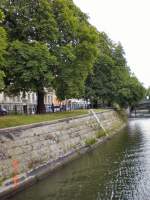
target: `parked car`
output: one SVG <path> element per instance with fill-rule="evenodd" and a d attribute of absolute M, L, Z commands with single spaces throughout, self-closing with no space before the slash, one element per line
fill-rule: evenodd
<path fill-rule="evenodd" d="M 8 114 L 7 110 L 4 108 L 0 108 L 0 116 L 3 116 Z"/>

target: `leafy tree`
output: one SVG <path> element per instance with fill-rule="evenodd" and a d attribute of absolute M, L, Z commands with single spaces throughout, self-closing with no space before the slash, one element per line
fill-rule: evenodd
<path fill-rule="evenodd" d="M 57 38 L 57 28 L 55 20 L 53 15 L 51 3 L 47 0 L 2 0 L 0 3 L 1 8 L 3 11 L 5 15 L 5 19 L 3 22 L 3 24 L 8 34 L 10 42 L 11 41 L 18 40 L 26 42 L 29 42 L 33 40 L 40 41 L 47 43 L 49 43 Z"/>
<path fill-rule="evenodd" d="M 37 94 L 38 98 L 38 113 L 45 113 L 44 102 L 44 88 L 48 85 L 52 85 L 52 80 L 48 78 L 52 71 L 48 72 L 48 68 L 50 70 L 49 58 L 53 57 L 51 50 L 53 43 L 57 38 L 57 28 L 55 20 L 52 11 L 52 7 L 48 0 L 37 0 L 33 1 L 27 0 L 26 1 L 22 0 L 5 0 L 0 3 L 1 8 L 5 14 L 5 18 L 3 22 L 3 27 L 7 30 L 8 36 L 10 42 L 8 50 L 7 59 L 9 61 L 4 69 L 6 76 L 5 80 L 6 84 L 5 90 L 13 94 L 17 93 L 21 91 L 29 91 L 34 89 L 34 91 L 38 88 Z M 38 75 L 41 79 L 42 80 L 38 80 Z M 35 72 L 32 74 L 30 70 Z M 39 76 L 40 71 L 42 76 Z M 48 79 L 51 82 L 47 83 Z M 51 65 L 54 64 L 52 60 Z M 46 61 L 43 61 L 45 57 Z M 9 70 L 13 69 L 12 72 Z M 13 57 L 10 55 L 14 55 Z M 23 82 L 23 78 L 25 79 Z M 31 56 L 34 55 L 35 57 Z"/>
<path fill-rule="evenodd" d="M 97 53 L 97 42 L 98 36 L 97 32 L 87 21 L 87 16 L 83 13 L 75 6 L 71 0 L 54 0 L 53 3 L 53 10 L 60 34 L 59 35 L 56 47 L 54 49 L 58 59 L 59 65 L 55 67 L 55 69 L 57 76 L 54 82 L 54 86 L 56 90 L 56 93 L 59 99 L 62 99 L 74 97 L 79 97 L 83 92 L 85 81 L 87 77 L 93 66 Z"/>
<path fill-rule="evenodd" d="M 0 25 L 0 91 L 4 86 L 4 81 L 3 83 L 4 73 L 2 69 L 4 64 L 4 56 L 5 50 L 7 46 L 7 36 L 5 31 L 4 28 L 3 29 Z M 0 22 L 1 24 L 4 18 L 4 16 L 1 10 L 0 11 Z"/>
<path fill-rule="evenodd" d="M 131 73 L 130 69 L 127 65 L 126 59 L 125 58 L 125 54 L 122 46 L 120 43 L 116 45 L 113 51 L 113 59 L 115 63 L 115 65 L 113 68 L 113 77 L 112 75 L 114 86 L 115 84 L 114 90 L 115 92 L 114 101 L 123 107 L 131 106 L 135 104 L 142 99 L 145 93 L 145 89 L 135 76 Z"/>
<path fill-rule="evenodd" d="M 137 79 L 136 77 L 131 74 L 130 69 L 127 65 L 123 48 L 121 44 L 116 44 L 111 41 L 107 36 L 106 34 L 102 33 L 99 36 L 99 48 L 100 52 L 95 64 L 94 67 L 93 73 L 90 74 L 86 82 L 86 91 L 85 93 L 87 98 L 91 98 L 91 102 L 92 100 L 95 107 L 96 107 L 99 102 L 110 106 L 116 103 L 123 107 L 131 106 L 140 100 L 143 96 L 145 91 L 143 86 L 142 85 Z"/>
<path fill-rule="evenodd" d="M 38 88 L 42 91 L 38 93 L 38 97 L 41 107 L 44 108 L 43 98 L 44 94 L 43 92 L 45 87 L 52 86 L 56 91 L 58 98 L 62 99 L 80 96 L 84 88 L 84 82 L 88 74 L 91 70 L 97 54 L 97 31 L 87 22 L 87 16 L 80 11 L 73 3 L 72 0 L 57 0 L 53 1 L 45 0 L 35 0 L 33 1 L 29 0 L 23 1 L 25 0 L 6 0 L 1 2 L 1 7 L 6 16 L 3 25 L 6 29 L 8 33 L 9 39 L 12 44 L 10 46 L 8 56 L 13 52 L 15 56 L 10 61 L 5 69 L 7 73 L 6 81 L 7 85 L 7 90 L 13 92 L 16 90 L 9 90 L 13 85 L 18 91 L 27 90 L 25 91 L 33 90 L 33 88 Z M 34 50 L 34 43 L 46 45 L 49 51 L 49 56 L 54 58 L 55 62 L 52 61 L 51 67 L 47 66 L 50 71 L 48 74 L 51 74 L 53 78 L 49 80 L 49 84 L 44 81 L 40 88 L 39 83 L 35 81 L 32 73 L 27 72 L 26 68 L 30 59 L 31 62 L 31 55 L 26 59 L 20 56 L 21 51 L 25 55 L 31 53 L 28 48 L 29 47 L 37 55 L 34 57 L 42 59 L 41 54 L 44 54 L 45 49 L 41 53 L 38 49 L 37 54 Z M 8 72 L 11 67 L 16 68 L 15 63 L 18 67 L 18 69 L 22 74 L 22 78 L 26 72 L 26 79 L 32 81 L 28 85 L 18 77 L 18 71 L 14 69 L 14 73 L 10 76 Z M 41 64 L 38 67 L 37 63 L 33 69 L 38 72 L 43 70 Z M 47 70 L 43 75 L 43 80 L 47 79 Z M 19 63 L 16 61 L 18 56 L 21 57 Z M 38 113 L 46 111 L 43 108 Z M 13 82 L 8 79 L 13 77 Z M 37 59 L 41 63 L 45 61 Z M 16 54 L 16 43 L 18 45 Z M 25 52 L 26 47 L 28 50 Z"/>
<path fill-rule="evenodd" d="M 117 66 L 122 66 L 122 67 L 126 66 L 126 62 L 125 53 L 121 43 L 120 42 L 117 44 L 112 44 L 112 56 L 115 62 L 114 64 Z"/>
<path fill-rule="evenodd" d="M 44 98 L 45 88 L 51 87 L 52 79 L 53 81 L 52 69 L 52 65 L 56 64 L 56 58 L 52 55 L 49 52 L 49 50 L 47 46 L 38 42 L 34 42 L 30 44 L 26 44 L 22 42 L 18 41 L 14 41 L 9 47 L 7 57 L 9 58 L 7 64 L 7 66 L 5 72 L 7 77 L 6 82 L 8 86 L 7 88 L 8 92 L 10 92 L 16 94 L 20 92 L 21 90 L 22 92 L 29 91 L 33 91 L 37 93 L 38 97 L 38 105 L 37 109 L 38 113 L 45 112 L 45 106 L 43 106 Z"/>
<path fill-rule="evenodd" d="M 146 91 L 144 87 L 134 75 L 133 74 L 130 78 L 129 85 L 128 85 L 130 93 L 130 95 L 128 97 L 128 101 L 130 106 L 134 106 L 136 104 L 141 100 L 144 98 L 145 94 Z"/>
<path fill-rule="evenodd" d="M 87 99 L 91 99 L 92 104 L 94 104 L 94 107 L 97 107 L 98 102 L 103 103 L 108 102 L 111 98 L 113 93 L 112 88 L 111 77 L 112 79 L 112 66 L 114 66 L 114 62 L 112 56 L 112 43 L 111 41 L 105 33 L 99 33 L 99 44 L 98 42 L 99 50 L 99 55 L 94 65 L 94 68 L 92 73 L 90 73 L 86 82 L 86 88 L 85 95 Z"/>

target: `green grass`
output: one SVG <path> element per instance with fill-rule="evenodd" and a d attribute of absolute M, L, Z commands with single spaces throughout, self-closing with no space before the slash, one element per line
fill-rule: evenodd
<path fill-rule="evenodd" d="M 96 143 L 96 139 L 93 137 L 86 139 L 85 142 L 86 145 L 90 146 Z"/>
<path fill-rule="evenodd" d="M 13 127 L 21 125 L 25 125 L 34 123 L 38 123 L 40 122 L 56 120 L 65 118 L 77 116 L 81 115 L 88 114 L 88 110 L 74 110 L 76 111 L 72 111 L 60 112 L 47 114 L 41 115 L 11 115 L 0 117 L 0 128 L 4 128 Z"/>
<path fill-rule="evenodd" d="M 39 115 L 12 115 L 4 116 L 0 117 L 0 128 L 16 127 L 16 126 L 32 124 L 33 123 L 37 123 L 47 121 L 51 121 L 65 118 L 78 116 L 81 115 L 88 114 L 89 112 L 89 110 L 75 110 L 73 111 L 59 112 L 47 114 Z M 106 110 L 102 109 L 94 109 L 95 112 L 102 112 Z"/>
<path fill-rule="evenodd" d="M 100 138 L 107 135 L 106 134 L 104 131 L 104 130 L 99 130 L 96 134 L 96 138 Z"/>

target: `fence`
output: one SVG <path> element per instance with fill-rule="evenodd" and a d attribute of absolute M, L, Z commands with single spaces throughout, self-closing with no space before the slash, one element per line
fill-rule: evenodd
<path fill-rule="evenodd" d="M 37 110 L 37 104 L 31 104 L 15 103 L 0 103 L 0 105 L 1 107 L 6 109 L 9 115 L 10 114 L 35 114 Z M 86 109 L 87 107 L 87 105 L 86 104 L 72 103 L 74 104 L 60 105 L 54 105 L 54 107 L 51 107 L 53 106 L 49 104 L 45 104 L 46 112 L 48 113 L 53 112 L 57 112 L 73 110 L 82 109 Z"/>

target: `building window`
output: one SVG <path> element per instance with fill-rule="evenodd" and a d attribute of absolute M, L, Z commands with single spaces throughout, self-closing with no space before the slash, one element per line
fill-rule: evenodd
<path fill-rule="evenodd" d="M 32 102 L 36 101 L 35 100 L 35 96 L 33 92 L 32 97 Z"/>
<path fill-rule="evenodd" d="M 5 94 L 4 95 L 4 102 L 8 101 L 7 100 L 7 98 Z"/>
<path fill-rule="evenodd" d="M 53 98 L 50 94 L 48 97 L 48 103 L 51 104 L 52 104 L 53 100 Z"/>
<path fill-rule="evenodd" d="M 48 103 L 51 103 L 51 96 L 48 96 Z"/>
<path fill-rule="evenodd" d="M 20 102 L 20 96 L 17 96 L 17 101 Z"/>
<path fill-rule="evenodd" d="M 28 100 L 30 103 L 30 94 L 28 94 Z"/>

